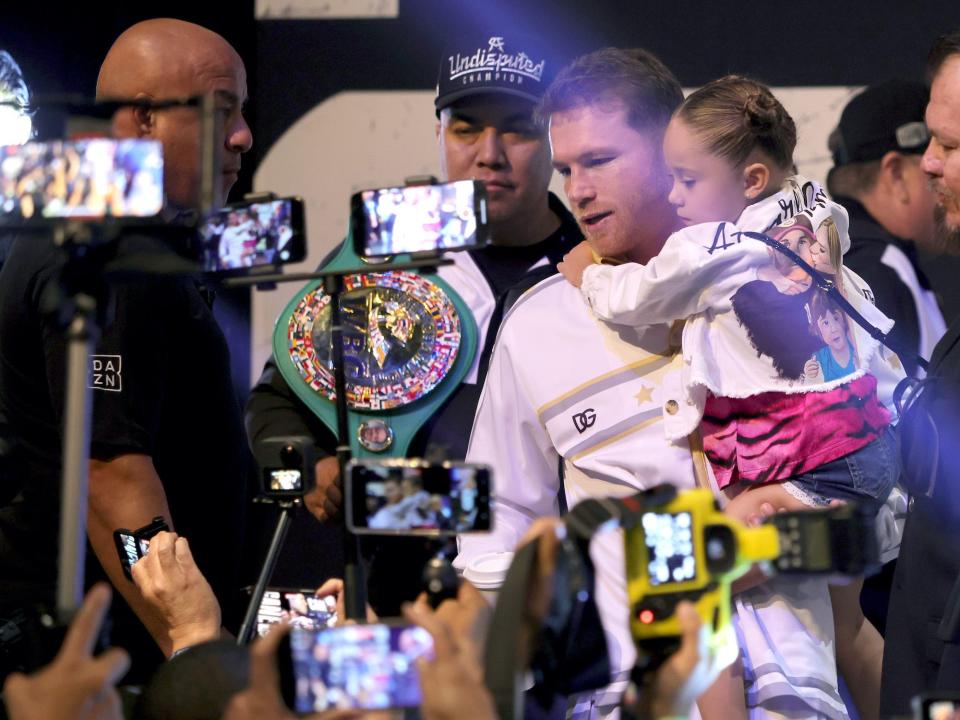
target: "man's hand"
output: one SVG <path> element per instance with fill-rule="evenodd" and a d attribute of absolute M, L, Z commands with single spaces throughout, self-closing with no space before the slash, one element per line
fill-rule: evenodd
<path fill-rule="evenodd" d="M 290 631 L 290 626 L 285 623 L 277 623 L 272 626 L 266 636 L 257 639 L 250 648 L 250 679 L 248 688 L 232 697 L 227 707 L 222 720 L 296 720 L 296 716 L 285 705 L 280 693 L 278 663 L 278 650 L 283 639 Z M 337 710 L 307 716 L 316 720 L 345 720 L 362 717 L 360 712 Z"/>
<path fill-rule="evenodd" d="M 492 697 L 483 682 L 482 666 L 479 661 L 480 651 L 469 634 L 463 634 L 441 617 L 440 610 L 432 611 L 427 603 L 419 601 L 415 604 L 404 606 L 404 617 L 424 628 L 433 636 L 435 655 L 434 660 L 418 659 L 417 664 L 422 696 L 421 713 L 424 720 L 495 720 L 496 716 Z M 451 605 L 446 614 L 456 622 L 474 613 L 468 608 L 454 608 L 460 601 L 459 596 L 457 601 L 447 600 L 440 606 Z M 471 596 L 468 590 L 465 597 Z"/>
<path fill-rule="evenodd" d="M 317 520 L 323 523 L 340 520 L 342 516 L 343 495 L 339 475 L 339 464 L 336 457 L 327 457 L 318 461 L 315 466 L 316 488 L 304 497 L 304 501 L 307 508 Z"/>
<path fill-rule="evenodd" d="M 481 652 L 485 644 L 487 632 L 493 613 L 493 609 L 476 588 L 468 581 L 462 579 L 456 599 L 443 600 L 435 611 L 430 608 L 426 593 L 421 593 L 413 607 L 425 615 L 433 615 L 451 631 L 454 637 L 468 639 L 477 653 L 475 660 L 478 665 L 482 664 Z"/>
<path fill-rule="evenodd" d="M 554 594 L 556 562 L 561 537 L 566 528 L 560 518 L 542 517 L 533 522 L 518 544 L 518 548 L 535 541 L 538 545 L 535 570 L 528 589 L 527 600 L 526 618 L 534 623 L 535 627 L 526 624 L 523 630 L 529 637 L 530 649 L 542 622 L 548 613 L 551 600 Z"/>
<path fill-rule="evenodd" d="M 337 626 L 345 625 L 349 622 L 355 622 L 347 620 L 345 607 L 344 586 L 343 580 L 338 578 L 330 578 L 321 585 L 315 592 L 315 596 L 321 598 L 330 596 L 334 597 L 336 602 L 337 622 Z M 366 604 L 366 623 L 377 623 L 379 619 L 369 604 Z"/>
<path fill-rule="evenodd" d="M 161 648 L 168 657 L 178 650 L 219 637 L 221 621 L 220 607 L 210 586 L 197 567 L 191 553 L 186 538 L 178 537 L 175 533 L 161 532 L 151 538 L 149 553 L 133 565 L 131 571 L 135 583 L 146 601 L 158 611 L 168 628 L 166 641 L 161 643 Z"/>
<path fill-rule="evenodd" d="M 563 259 L 557 266 L 558 270 L 565 278 L 572 285 L 579 288 L 582 283 L 582 278 L 584 270 L 589 266 L 595 263 L 593 250 L 587 241 L 583 241 L 563 257 Z"/>
<path fill-rule="evenodd" d="M 9 676 L 2 688 L 10 720 L 120 720 L 122 716 L 120 699 L 113 685 L 126 673 L 129 666 L 129 657 L 123 649 L 112 648 L 96 658 L 92 658 L 92 651 L 111 598 L 110 587 L 101 582 L 91 589 L 78 613 L 71 624 L 61 648 L 51 664 L 29 676 L 18 673 Z"/>
<path fill-rule="evenodd" d="M 709 688 L 729 661 L 722 663 L 708 650 L 709 629 L 703 626 L 695 607 L 686 600 L 677 604 L 676 615 L 682 633 L 681 646 L 657 671 L 652 686 L 651 698 L 640 698 L 650 709 L 646 716 L 651 718 L 684 717 L 698 697 Z"/>

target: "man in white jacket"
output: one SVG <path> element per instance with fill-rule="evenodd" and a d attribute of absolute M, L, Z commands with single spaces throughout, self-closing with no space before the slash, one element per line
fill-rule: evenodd
<path fill-rule="evenodd" d="M 467 460 L 491 465 L 496 483 L 495 530 L 489 535 L 462 536 L 456 566 L 465 569 L 478 554 L 512 550 L 534 518 L 557 513 L 587 497 L 625 495 L 666 481 L 684 490 L 709 481 L 705 460 L 686 437 L 668 441 L 665 428 L 687 424 L 697 409 L 683 395 L 679 329 L 664 325 L 638 327 L 607 324 L 593 316 L 577 289 L 558 276 L 540 283 L 517 302 L 502 324 L 474 424 Z M 540 107 L 549 122 L 554 166 L 563 178 L 568 201 L 595 254 L 605 262 L 649 262 L 679 223 L 667 198 L 671 184 L 661 154 L 662 132 L 683 96 L 676 79 L 656 58 L 643 51 L 607 49 L 581 57 L 559 74 Z M 739 642 L 744 652 L 746 699 L 751 717 L 848 717 L 836 687 L 832 614 L 825 584 L 781 578 L 737 596 Z M 597 569 L 597 600 L 607 636 L 614 683 L 606 691 L 577 701 L 573 717 L 612 717 L 636 654 L 628 628 L 622 540 L 617 532 L 598 535 L 591 549 Z"/>

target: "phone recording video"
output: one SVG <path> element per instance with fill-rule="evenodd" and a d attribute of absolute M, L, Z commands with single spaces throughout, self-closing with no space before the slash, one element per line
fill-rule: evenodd
<path fill-rule="evenodd" d="M 292 626 L 308 630 L 319 630 L 335 626 L 337 622 L 336 601 L 332 595 L 322 598 L 315 597 L 312 591 L 280 588 L 268 588 L 264 593 L 256 618 L 256 630 L 259 636 L 265 635 L 273 624 L 283 621 L 289 622 Z"/>
<path fill-rule="evenodd" d="M 138 543 L 136 538 L 131 534 L 118 531 L 119 542 L 122 548 L 121 563 L 127 572 L 140 559 L 141 555 L 138 549 Z"/>
<path fill-rule="evenodd" d="M 100 138 L 71 141 L 38 142 L 0 147 L 0 223 L 17 223 L 31 219 L 124 217 L 143 218 L 156 216 L 163 207 L 163 162 L 161 146 L 158 141 L 134 139 L 118 140 Z"/>
<path fill-rule="evenodd" d="M 291 635 L 290 644 L 295 686 L 295 710 L 304 714 L 329 709 L 376 709 L 416 707 L 422 702 L 416 662 L 421 657 L 433 658 L 433 639 L 427 631 L 417 626 L 374 624 L 370 625 L 350 625 L 312 632 L 295 628 Z"/>
<path fill-rule="evenodd" d="M 114 530 L 114 540 L 122 569 L 127 579 L 132 581 L 131 567 L 150 552 L 150 539 L 158 533 L 169 529 L 164 519 L 158 516 L 153 519 L 150 523 L 136 530 L 121 528 Z"/>
<path fill-rule="evenodd" d="M 220 272 L 237 271 L 260 266 L 274 266 L 303 260 L 306 254 L 303 201 L 297 197 L 231 205 L 211 215 L 200 228 L 201 260 L 205 272 Z"/>
<path fill-rule="evenodd" d="M 485 466 L 453 463 L 431 464 L 413 460 L 388 460 L 384 461 L 354 461 L 350 464 L 347 505 L 352 509 L 348 522 L 353 532 L 373 534 L 450 535 L 490 530 L 490 472 Z"/>
<path fill-rule="evenodd" d="M 473 248 L 487 243 L 487 228 L 485 188 L 481 182 L 466 180 L 449 183 L 398 187 L 361 191 L 351 198 L 352 231 L 355 252 L 361 257 L 384 257 L 407 253 L 432 253 Z"/>
<path fill-rule="evenodd" d="M 696 578 L 697 571 L 693 532 L 693 519 L 690 512 L 667 513 L 650 513 L 642 515 L 644 541 L 648 557 L 647 571 L 651 585 L 656 586 L 672 583 L 681 583 L 690 581 Z"/>

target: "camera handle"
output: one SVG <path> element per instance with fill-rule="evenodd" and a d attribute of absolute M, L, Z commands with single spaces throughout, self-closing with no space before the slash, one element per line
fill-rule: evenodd
<path fill-rule="evenodd" d="M 273 573 L 283 544 L 291 523 L 293 512 L 301 503 L 300 497 L 290 500 L 276 501 L 280 511 L 274 533 L 262 567 L 256 583 L 252 591 L 250 599 L 237 639 L 237 645 L 245 645 L 252 639 L 255 628 L 257 614 L 267 585 Z M 272 500 L 260 500 L 264 502 L 275 502 Z"/>
<path fill-rule="evenodd" d="M 449 559 L 457 554 L 456 541 L 450 537 L 436 541 L 437 549 L 435 557 L 428 561 L 424 567 L 422 577 L 423 588 L 427 595 L 430 606 L 435 609 L 445 600 L 457 598 L 460 586 L 460 578 Z"/>

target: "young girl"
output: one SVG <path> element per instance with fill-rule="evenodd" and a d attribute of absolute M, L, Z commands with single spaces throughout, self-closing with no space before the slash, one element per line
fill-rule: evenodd
<path fill-rule="evenodd" d="M 599 318 L 622 324 L 650 324 L 685 319 L 683 339 L 685 401 L 701 410 L 700 433 L 718 485 L 730 500 L 725 511 L 745 521 L 765 503 L 793 510 L 827 506 L 834 499 L 855 499 L 878 511 L 897 480 L 888 428 L 890 416 L 877 397 L 875 377 L 868 371 L 886 364 L 886 374 L 897 361 L 849 317 L 787 255 L 741 233 L 760 230 L 778 240 L 819 271 L 832 277 L 848 301 L 871 323 L 888 332 L 893 323 L 871 304 L 865 283 L 841 265 L 842 252 L 849 246 L 847 214 L 816 184 L 793 175 L 792 157 L 797 138 L 793 120 L 765 85 L 733 75 L 711 83 L 689 96 L 676 112 L 665 133 L 664 157 L 674 179 L 669 199 L 686 228 L 670 236 L 660 253 L 645 266 L 595 264 L 589 247 L 583 244 L 567 256 L 559 269 L 581 292 Z M 835 612 L 837 658 L 864 718 L 877 716 L 882 640 L 860 613 L 859 583 L 831 590 Z M 704 717 L 746 717 L 745 707 L 726 704 L 744 693 L 737 667 L 699 703 Z M 676 415 L 665 427 L 673 440 L 697 429 L 676 422 Z"/>

